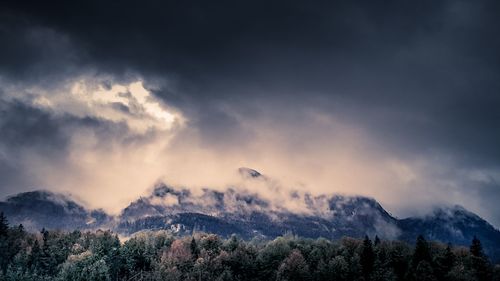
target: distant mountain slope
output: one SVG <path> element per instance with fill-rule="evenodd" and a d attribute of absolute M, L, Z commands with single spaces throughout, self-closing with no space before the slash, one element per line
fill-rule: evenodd
<path fill-rule="evenodd" d="M 399 221 L 399 226 L 402 230 L 401 240 L 413 241 L 417 235 L 421 234 L 430 240 L 435 240 L 458 245 L 469 245 L 475 235 L 480 239 L 487 254 L 496 259 L 500 259 L 500 232 L 482 218 L 460 206 L 446 207 L 437 208 L 430 214 L 424 217 L 418 218 L 418 217 L 403 219 Z"/>
<path fill-rule="evenodd" d="M 22 193 L 10 197 L 4 202 L 0 202 L 0 211 L 4 213 L 8 218 L 11 224 L 22 224 L 27 229 L 33 231 L 41 230 L 41 228 L 70 230 L 75 229 L 88 229 L 100 226 L 108 222 L 112 219 L 102 210 L 88 210 L 66 196 L 46 191 L 34 191 L 30 192 Z"/>
<path fill-rule="evenodd" d="M 313 195 L 307 192 L 287 191 L 274 184 L 272 180 L 252 169 L 242 168 L 239 171 L 243 180 L 263 185 L 267 190 L 266 194 L 253 192 L 243 187 L 233 187 L 222 191 L 206 188 L 197 192 L 187 189 L 170 187 L 162 183 L 156 185 L 150 194 L 140 198 L 124 208 L 119 216 L 112 217 L 100 210 L 89 210 L 65 196 L 45 191 L 36 191 L 18 194 L 0 203 L 0 211 L 4 212 L 12 224 L 22 223 L 27 229 L 38 230 L 42 228 L 67 230 L 109 228 L 126 236 L 140 231 L 165 229 L 178 234 L 190 234 L 196 231 L 210 232 L 225 236 L 236 234 L 245 238 L 261 237 L 270 239 L 288 233 L 311 238 L 322 237 L 336 239 L 343 236 L 360 237 L 367 235 L 390 239 L 400 239 L 413 242 L 418 234 L 423 234 L 427 239 L 448 242 L 458 245 L 468 245 L 475 234 L 482 242 L 487 254 L 495 260 L 500 260 L 500 232 L 483 219 L 459 206 L 438 208 L 429 216 L 397 219 L 390 215 L 375 199 L 359 196 L 327 195 Z"/>

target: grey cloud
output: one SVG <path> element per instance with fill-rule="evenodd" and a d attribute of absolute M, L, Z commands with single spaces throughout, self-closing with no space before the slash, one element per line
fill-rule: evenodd
<path fill-rule="evenodd" d="M 96 150 L 107 150 L 115 141 L 124 145 L 128 145 L 139 142 L 144 142 L 150 136 L 146 135 L 139 136 L 129 131 L 126 124 L 120 123 L 115 123 L 90 117 L 79 117 L 67 114 L 57 115 L 51 112 L 37 108 L 17 100 L 11 101 L 0 100 L 0 130 L 1 134 L 0 143 L 0 184 L 3 192 L 21 190 L 40 187 L 35 179 L 30 178 L 30 173 L 41 163 L 30 163 L 34 159 L 41 159 L 46 166 L 70 165 L 67 161 L 67 157 L 70 152 L 71 139 L 74 134 L 83 129 L 88 129 L 94 134 L 97 142 L 94 146 Z"/>
<path fill-rule="evenodd" d="M 67 143 L 67 139 L 62 132 L 57 120 L 49 113 L 27 105 L 19 101 L 8 102 L 0 101 L 0 130 L 2 133 L 1 144 L 7 150 L 16 150 L 25 147 L 40 147 L 42 151 L 51 151 L 64 150 Z"/>
<path fill-rule="evenodd" d="M 500 22 L 498 1 L 386 1 L 382 4 L 371 1 L 324 1 L 309 3 L 304 1 L 194 2 L 171 1 L 121 2 L 84 1 L 78 5 L 64 1 L 46 3 L 2 2 L 0 25 L 0 41 L 10 43 L 0 45 L 0 76 L 7 82 L 53 87 L 66 79 L 86 73 L 111 76 L 117 81 L 127 81 L 139 77 L 152 84 L 160 84 L 159 89 L 152 89 L 154 95 L 182 111 L 207 145 L 223 150 L 254 141 L 258 128 L 247 123 L 268 119 L 273 121 L 265 123 L 292 131 L 294 126 L 303 131 L 290 134 L 286 147 L 297 147 L 312 137 L 326 140 L 342 132 L 326 132 L 307 118 L 310 111 L 327 115 L 366 132 L 373 147 L 404 159 L 427 158 L 439 165 L 438 156 L 451 160 L 449 169 L 477 169 L 494 170 L 500 168 L 500 94 Z M 64 148 L 67 140 L 60 127 L 92 126 L 106 138 L 127 133 L 119 124 L 105 125 L 97 120 L 62 121 L 41 110 L 22 113 L 22 105 L 9 104 L 5 109 L 1 143 L 10 147 Z M 499 195 L 498 185 L 489 185 L 477 194 L 485 201 Z M 495 214 L 500 212 L 494 205 L 488 205 Z M 460 186 L 466 195 L 467 186 Z"/>
<path fill-rule="evenodd" d="M 497 206 L 500 199 L 500 195 L 499 188 L 500 190 L 500 185 L 497 180 L 491 179 L 491 181 L 478 185 L 477 191 L 471 196 L 475 196 L 476 200 L 480 202 L 476 203 L 481 206 L 477 209 L 491 210 L 491 218 L 490 223 L 497 227 L 500 225 L 500 214 L 497 210 L 498 206 Z"/>

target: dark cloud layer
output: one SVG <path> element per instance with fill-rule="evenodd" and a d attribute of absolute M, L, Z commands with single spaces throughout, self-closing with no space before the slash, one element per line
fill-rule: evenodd
<path fill-rule="evenodd" d="M 314 109 L 367 131 L 376 147 L 405 159 L 428 157 L 440 165 L 442 157 L 454 169 L 484 170 L 497 172 L 500 168 L 500 30 L 500 3 L 496 1 L 324 1 L 317 2 L 297 1 L 130 1 L 30 2 L 12 1 L 0 4 L 0 82 L 16 85 L 36 85 L 48 88 L 82 73 L 110 75 L 117 81 L 126 81 L 135 75 L 153 83 L 172 86 L 152 89 L 155 96 L 180 109 L 198 130 L 206 143 L 222 150 L 252 140 L 256 129 L 246 127 L 243 120 L 268 117 L 278 124 L 301 124 L 304 111 Z M 17 102 L 2 108 L 1 144 L 6 147 L 64 146 L 65 138 L 60 136 L 60 120 L 36 109 L 25 108 Z M 477 194 L 488 206 L 500 196 L 500 187 L 493 179 L 480 184 Z M 2 159 L 2 170 L 9 174 L 9 167 L 10 159 Z M 500 223 L 500 209 L 491 211 L 491 215 Z"/>

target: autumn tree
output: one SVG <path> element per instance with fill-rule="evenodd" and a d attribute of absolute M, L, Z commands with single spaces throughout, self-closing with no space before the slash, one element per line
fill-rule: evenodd
<path fill-rule="evenodd" d="M 295 249 L 290 254 L 281 264 L 278 269 L 277 276 L 277 280 L 284 281 L 298 281 L 309 280 L 310 278 L 308 265 L 306 261 L 299 250 Z"/>

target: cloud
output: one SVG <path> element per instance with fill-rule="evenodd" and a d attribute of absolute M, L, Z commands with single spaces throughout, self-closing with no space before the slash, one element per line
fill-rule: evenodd
<path fill-rule="evenodd" d="M 19 158 L 6 151 L 5 164 L 19 163 L 16 170 L 29 172 L 30 185 L 18 180 L 8 192 L 43 187 L 75 194 L 94 207 L 103 207 L 115 214 L 131 201 L 141 195 L 159 179 L 178 187 L 188 187 L 195 191 L 207 186 L 221 190 L 236 186 L 257 192 L 268 201 L 299 212 L 305 208 L 301 200 L 287 200 L 283 206 L 283 198 L 289 198 L 292 191 L 323 193 L 360 194 L 374 197 L 401 216 L 424 212 L 435 204 L 460 203 L 488 215 L 479 203 L 467 199 L 477 193 L 464 191 L 464 186 L 480 186 L 490 182 L 491 171 L 465 169 L 454 173 L 452 160 L 420 156 L 411 160 L 396 153 L 382 143 L 367 130 L 312 108 L 276 113 L 274 104 L 258 105 L 259 116 L 247 119 L 244 112 L 224 112 L 233 117 L 242 135 L 249 136 L 245 131 L 252 131 L 250 140 L 242 142 L 223 133 L 216 144 L 214 139 L 208 141 L 204 132 L 184 116 L 182 112 L 156 99 L 142 82 L 118 84 L 98 82 L 79 78 L 61 89 L 48 92 L 31 90 L 24 103 L 17 100 L 5 101 L 3 132 L 12 132 L 1 139 L 5 151 L 18 147 Z M 269 184 L 244 184 L 235 169 L 242 166 L 254 167 L 276 180 L 274 192 L 269 192 Z M 154 104 L 177 119 L 163 119 L 142 105 Z M 137 97 L 131 91 L 142 91 L 142 96 Z M 28 143 L 22 143 L 25 136 L 31 136 Z M 117 102 L 125 108 L 116 107 Z"/>
<path fill-rule="evenodd" d="M 81 117 L 86 116 L 91 116 L 100 119 L 116 123 L 123 122 L 127 125 L 129 129 L 138 134 L 143 134 L 149 131 L 167 131 L 171 129 L 175 126 L 181 126 L 184 121 L 181 116 L 172 109 L 167 108 L 165 104 L 160 100 L 151 95 L 149 91 L 144 88 L 142 80 L 136 81 L 127 85 L 117 84 L 110 85 L 108 89 L 97 81 L 90 81 L 83 79 L 73 83 L 69 92 L 64 92 L 58 95 L 53 93 L 49 95 L 41 95 L 35 98 L 33 102 L 35 105 L 49 109 L 61 114 L 73 114 Z"/>
<path fill-rule="evenodd" d="M 77 6 L 61 1 L 55 9 L 45 3 L 2 3 L 0 18 L 0 41 L 10 44 L 0 44 L 0 84 L 1 114 L 0 161 L 2 193 L 42 186 L 85 194 L 90 204 L 120 206 L 161 178 L 176 185 L 223 187 L 236 180 L 234 170 L 244 165 L 255 168 L 278 179 L 286 186 L 321 192 L 358 193 L 376 197 L 399 216 L 427 210 L 430 204 L 461 203 L 500 225 L 499 208 L 491 202 L 499 195 L 497 173 L 500 163 L 499 105 L 500 41 L 498 37 L 498 2 L 442 1 L 389 1 L 383 7 L 375 3 L 329 2 L 306 3 L 298 1 L 237 3 L 229 1 L 216 6 L 202 2 L 109 3 L 86 1 Z"/>
<path fill-rule="evenodd" d="M 2 176 L 9 178 L 13 170 L 26 176 L 29 182 L 20 177 L 3 182 L 3 194 L 35 188 L 48 188 L 60 191 L 70 191 L 97 205 L 110 203 L 109 209 L 118 208 L 116 201 L 104 199 L 108 196 L 114 196 L 118 190 L 127 194 L 124 198 L 115 198 L 120 202 L 138 194 L 161 176 L 159 163 L 156 161 L 176 130 L 182 127 L 185 121 L 181 114 L 153 97 L 143 86 L 140 80 L 124 85 L 111 83 L 107 90 L 102 81 L 78 77 L 62 88 L 53 88 L 48 91 L 36 88 L 23 89 L 16 86 L 5 86 L 0 112 L 1 116 L 0 127 L 2 134 L 0 149 L 2 153 Z"/>

